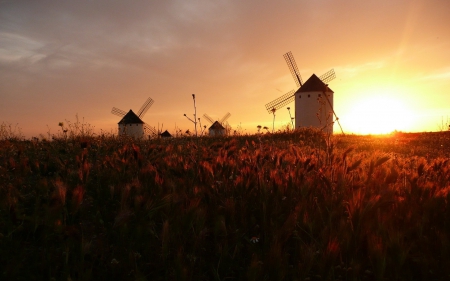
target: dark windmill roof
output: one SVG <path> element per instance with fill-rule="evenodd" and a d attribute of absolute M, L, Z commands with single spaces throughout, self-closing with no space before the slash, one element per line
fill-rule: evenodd
<path fill-rule="evenodd" d="M 335 93 L 332 90 L 324 84 L 321 79 L 314 74 L 297 90 L 297 94 L 299 92 L 316 92 L 318 91 L 323 92 L 326 86 L 327 92 Z"/>
<path fill-rule="evenodd" d="M 211 126 L 209 129 L 210 130 L 224 130 L 225 128 L 217 121 L 215 121 Z"/>
<path fill-rule="evenodd" d="M 165 131 L 164 132 L 160 134 L 162 138 L 163 137 L 172 137 L 172 136 L 167 130 Z"/>
<path fill-rule="evenodd" d="M 144 123 L 131 109 L 120 121 L 118 124 L 144 124 Z"/>

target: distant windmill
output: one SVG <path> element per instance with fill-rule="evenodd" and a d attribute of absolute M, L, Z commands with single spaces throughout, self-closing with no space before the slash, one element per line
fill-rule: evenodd
<path fill-rule="evenodd" d="M 118 131 L 119 135 L 124 135 L 131 136 L 136 138 L 140 138 L 144 137 L 145 133 L 149 134 L 150 133 L 156 135 L 156 131 L 141 120 L 154 102 L 151 98 L 148 98 L 144 104 L 142 105 L 137 114 L 130 110 L 126 112 L 113 106 L 111 113 L 123 118 L 119 121 L 118 126 Z"/>
<path fill-rule="evenodd" d="M 173 136 L 166 130 L 164 132 L 159 135 L 163 138 L 169 138 Z"/>
<path fill-rule="evenodd" d="M 209 121 L 212 124 L 208 130 L 209 130 L 209 135 L 212 136 L 222 136 L 226 135 L 226 129 L 225 127 L 229 125 L 225 123 L 226 121 L 231 115 L 230 113 L 226 113 L 221 119 L 216 121 L 208 115 L 206 114 L 203 115 L 203 117 Z"/>
<path fill-rule="evenodd" d="M 333 96 L 334 92 L 329 88 L 327 83 L 333 80 L 336 76 L 334 70 L 332 69 L 324 74 L 319 78 L 314 73 L 304 84 L 303 82 L 292 53 L 289 52 L 283 55 L 297 86 L 297 90 L 292 90 L 278 98 L 265 105 L 268 112 L 271 114 L 295 100 L 295 127 L 312 127 L 319 128 L 329 133 L 333 133 L 333 116 L 341 128 L 342 133 L 344 133 L 340 124 L 337 116 L 333 108 Z"/>

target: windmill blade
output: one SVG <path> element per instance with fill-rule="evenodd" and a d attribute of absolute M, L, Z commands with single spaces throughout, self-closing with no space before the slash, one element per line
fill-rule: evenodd
<path fill-rule="evenodd" d="M 276 99 L 271 102 L 267 103 L 265 106 L 270 115 L 272 112 L 273 114 L 273 110 L 277 110 L 290 103 L 290 102 L 294 101 L 295 97 L 295 93 L 294 90 L 291 90 L 291 91 Z"/>
<path fill-rule="evenodd" d="M 157 135 L 157 133 L 155 129 L 146 124 L 144 124 L 144 129 L 147 134 L 151 134 L 150 133 L 154 135 Z"/>
<path fill-rule="evenodd" d="M 339 121 L 339 119 L 334 110 L 334 108 L 333 108 L 331 103 L 327 95 L 324 90 L 324 95 L 330 107 L 333 114 L 336 119 L 336 121 L 338 124 L 340 128 L 343 135 L 345 135 L 345 134 L 341 125 Z"/>
<path fill-rule="evenodd" d="M 206 119 L 212 124 L 215 122 L 214 119 L 212 119 L 209 115 L 205 114 L 202 116 Z"/>
<path fill-rule="evenodd" d="M 331 81 L 336 78 L 336 76 L 334 70 L 335 69 L 331 69 L 331 70 L 327 72 L 321 76 L 319 77 L 322 82 L 326 84 L 327 83 Z"/>
<path fill-rule="evenodd" d="M 336 120 L 340 128 L 343 135 L 345 135 L 345 134 L 341 125 L 339 121 L 339 119 L 336 115 L 335 113 Z"/>
<path fill-rule="evenodd" d="M 301 87 L 303 82 L 299 71 L 297 67 L 296 63 L 293 56 L 291 52 L 289 52 L 283 55 L 283 57 L 284 57 L 292 75 L 297 85 L 297 87 Z"/>
<path fill-rule="evenodd" d="M 321 81 L 326 84 L 336 78 L 336 76 L 334 70 L 335 69 L 332 69 L 321 76 L 320 77 Z M 345 134 L 341 125 L 339 121 L 339 118 L 335 112 L 327 95 L 324 90 L 324 95 L 326 99 L 337 122 L 340 128 L 343 135 L 345 135 Z"/>
<path fill-rule="evenodd" d="M 144 104 L 142 105 L 137 114 L 138 116 L 138 117 L 142 118 L 148 110 L 150 107 L 154 102 L 151 98 L 148 98 Z"/>
<path fill-rule="evenodd" d="M 228 113 L 223 116 L 225 117 L 222 117 L 219 121 L 219 123 L 223 124 L 231 115 L 229 112 Z"/>
<path fill-rule="evenodd" d="M 123 117 L 128 113 L 124 111 L 115 107 L 113 107 L 111 111 L 111 113 L 120 117 Z"/>

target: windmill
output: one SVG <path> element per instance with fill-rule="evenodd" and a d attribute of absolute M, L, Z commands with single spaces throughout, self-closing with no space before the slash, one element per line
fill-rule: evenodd
<path fill-rule="evenodd" d="M 333 132 L 334 117 L 340 127 L 343 134 L 344 133 L 340 124 L 337 116 L 333 108 L 333 96 L 334 92 L 329 88 L 327 83 L 333 80 L 336 76 L 333 68 L 318 78 L 314 73 L 304 84 L 292 53 L 289 52 L 283 55 L 297 86 L 297 90 L 292 90 L 280 97 L 270 102 L 265 105 L 267 111 L 271 114 L 295 100 L 295 120 L 296 128 L 303 127 L 314 127 L 319 128 L 329 133 Z"/>
<path fill-rule="evenodd" d="M 206 119 L 212 124 L 208 130 L 209 130 L 209 135 L 212 136 L 221 136 L 226 135 L 226 129 L 225 127 L 229 125 L 224 123 L 226 122 L 226 121 L 231 115 L 229 112 L 223 116 L 220 120 L 214 121 L 209 115 L 205 114 L 202 116 Z"/>
<path fill-rule="evenodd" d="M 126 135 L 131 136 L 137 138 L 142 138 L 146 132 L 147 134 L 151 133 L 156 135 L 156 131 L 141 120 L 144 116 L 150 107 L 154 102 L 150 97 L 144 103 L 136 114 L 131 109 L 127 112 L 117 108 L 113 106 L 111 113 L 123 118 L 118 122 L 118 131 L 119 135 Z"/>

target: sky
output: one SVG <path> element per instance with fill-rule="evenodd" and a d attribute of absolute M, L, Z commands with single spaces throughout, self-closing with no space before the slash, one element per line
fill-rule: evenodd
<path fill-rule="evenodd" d="M 447 129 L 450 111 L 450 0 L 383 0 L 371 1 L 349 0 L 282 0 L 278 1 L 196 0 L 134 1 L 102 0 L 66 0 L 50 1 L 0 0 L 0 123 L 19 129 L 25 137 L 60 133 L 59 122 L 85 122 L 97 132 L 116 133 L 120 117 L 111 114 L 112 107 L 137 111 L 149 96 L 155 101 L 142 120 L 149 125 L 170 132 L 194 130 L 194 125 L 183 114 L 193 119 L 194 109 L 192 94 L 196 96 L 196 109 L 203 125 L 210 125 L 203 114 L 218 120 L 229 112 L 228 123 L 240 134 L 254 134 L 258 125 L 282 131 L 291 121 L 287 108 L 279 109 L 274 116 L 266 111 L 265 104 L 297 87 L 282 55 L 291 50 L 304 81 L 314 73 L 319 76 L 333 68 L 337 77 L 328 85 L 334 92 L 334 109 L 345 133 L 365 134 L 373 133 L 437 131 Z M 339 134 L 340 128 L 335 124 L 334 131 Z M 289 107 L 294 110 L 294 102 Z"/>

